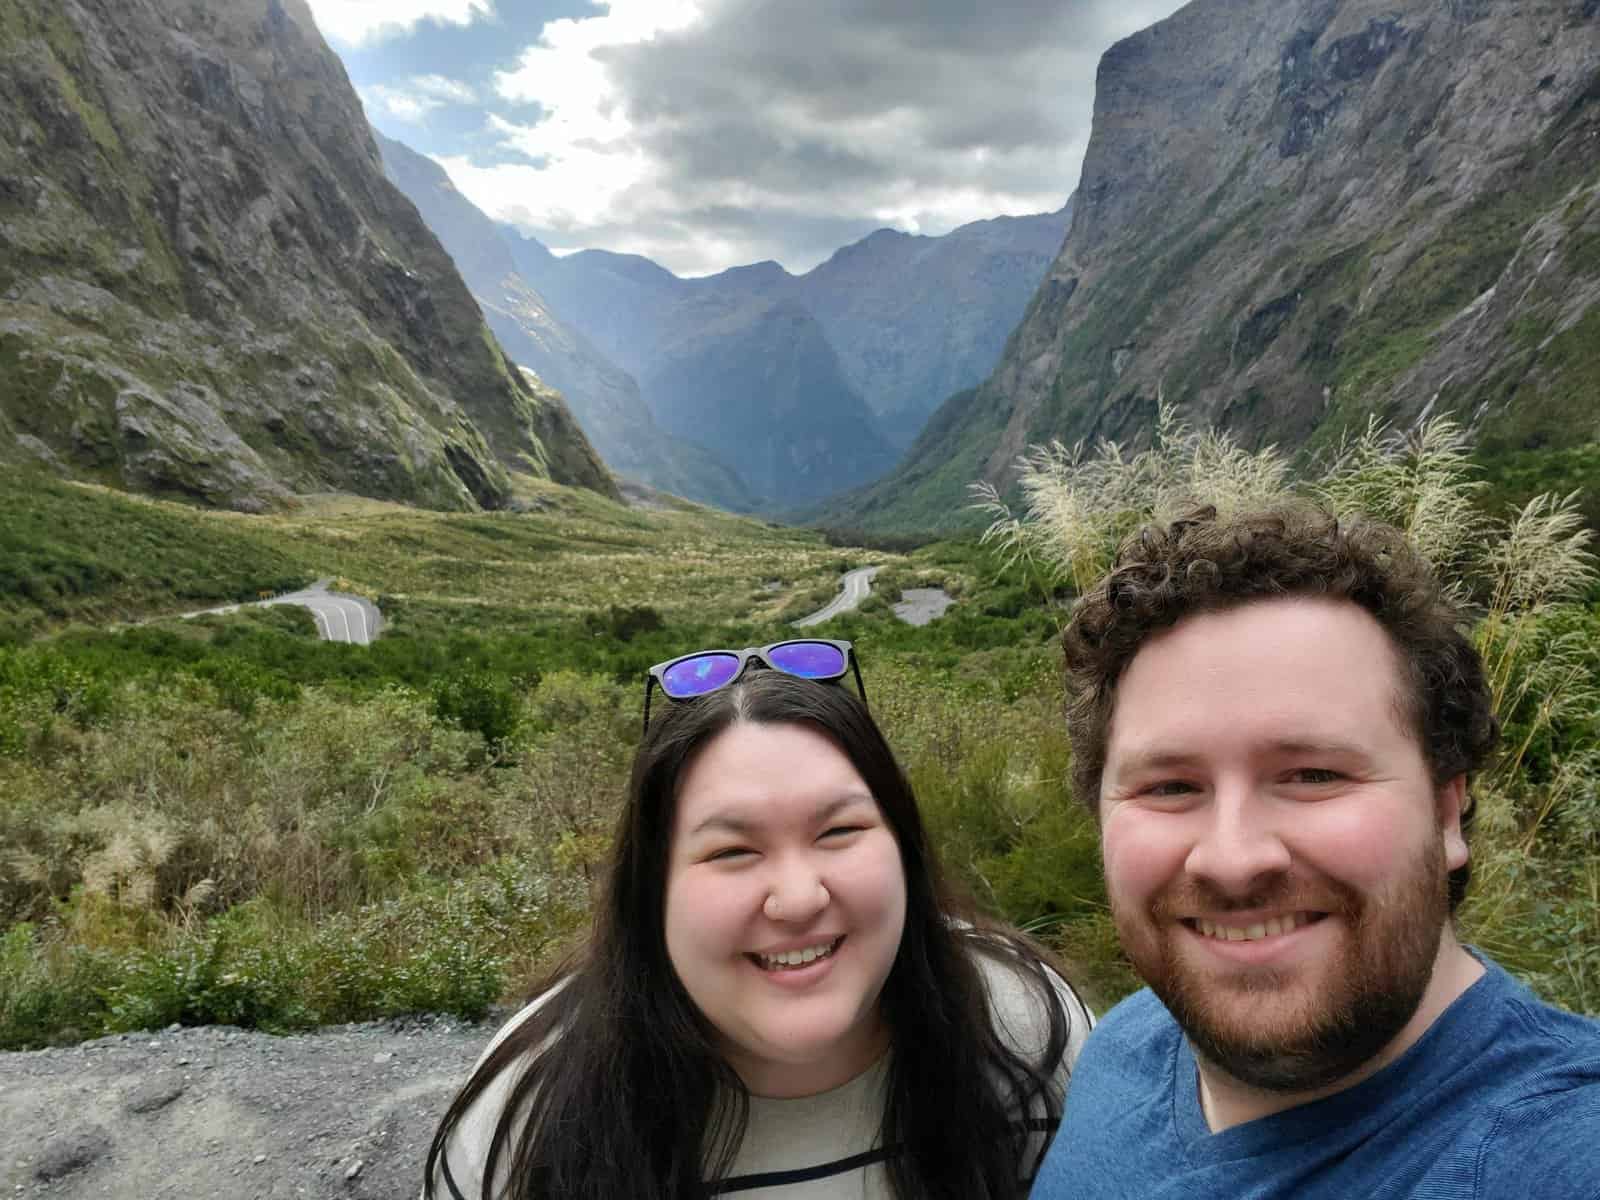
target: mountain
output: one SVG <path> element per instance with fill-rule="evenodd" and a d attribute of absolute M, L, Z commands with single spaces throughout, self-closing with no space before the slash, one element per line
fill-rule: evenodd
<path fill-rule="evenodd" d="M 793 300 L 764 304 L 726 304 L 726 297 L 709 294 L 675 312 L 678 335 L 665 339 L 657 364 L 641 381 L 664 427 L 685 438 L 696 437 L 714 454 L 735 467 L 752 488 L 775 506 L 794 509 L 878 476 L 893 467 L 894 455 L 862 400 L 849 386 L 817 320 Z"/>
<path fill-rule="evenodd" d="M 636 380 L 605 357 L 588 339 L 557 317 L 520 270 L 511 245 L 499 227 L 455 188 L 442 167 L 407 146 L 373 131 L 388 176 L 414 204 L 452 258 L 499 341 L 513 359 L 562 395 L 605 462 L 616 472 L 656 488 L 737 511 L 753 508 L 756 499 L 735 473 L 697 445 L 674 438 L 661 429 L 641 399 Z"/>
<path fill-rule="evenodd" d="M 554 310 L 639 381 L 641 395 L 663 429 L 701 447 L 738 474 L 764 512 L 788 511 L 880 476 L 894 465 L 895 452 L 869 408 L 845 376 L 839 359 L 816 318 L 792 296 L 794 279 L 775 261 L 737 267 L 707 278 L 681 279 L 645 258 L 593 250 L 558 258 L 537 241 L 502 226 L 521 274 L 534 282 Z"/>
<path fill-rule="evenodd" d="M 880 476 L 892 468 L 896 456 L 864 401 L 851 387 L 818 321 L 798 301 L 780 298 L 787 275 L 775 262 L 733 269 L 705 279 L 686 280 L 679 300 L 657 318 L 655 341 L 640 374 L 641 391 L 666 430 L 697 441 L 740 473 L 769 511 L 794 509 Z"/>
<path fill-rule="evenodd" d="M 0 462 L 44 461 L 65 474 L 242 509 L 261 509 L 302 491 L 339 490 L 446 508 L 504 505 L 513 469 L 616 495 L 613 483 L 558 396 L 530 386 L 497 344 L 449 258 L 411 205 L 385 178 L 358 99 L 302 0 L 8 0 L 0 9 Z"/>
<path fill-rule="evenodd" d="M 869 402 L 895 446 L 902 449 L 912 441 L 938 403 L 953 392 L 979 384 L 998 360 L 1008 336 L 1021 320 L 1029 299 L 1061 246 L 1071 218 L 1071 202 L 1059 212 L 1021 217 L 1002 217 L 966 224 L 941 237 L 916 236 L 884 229 L 836 252 L 831 258 L 798 279 L 797 296 L 818 319 L 838 354 L 847 379 Z"/>
<path fill-rule="evenodd" d="M 1502 5 L 1480 0 L 1194 0 L 1168 19 L 1111 47 L 1099 65 L 1093 126 L 1068 237 L 994 370 L 980 386 L 946 401 L 893 475 L 829 506 L 828 519 L 881 528 L 958 524 L 965 484 L 980 477 L 1005 485 L 1017 454 L 1036 441 L 1100 436 L 1140 441 L 1162 395 L 1194 424 L 1225 427 L 1249 444 L 1272 442 L 1313 454 L 1374 416 L 1405 425 L 1427 411 L 1453 411 L 1474 425 L 1491 480 L 1538 479 L 1600 491 L 1600 82 L 1600 4 L 1593 0 Z"/>
<path fill-rule="evenodd" d="M 503 226 L 522 270 L 570 325 L 583 331 L 605 354 L 643 381 L 654 373 L 685 324 L 677 310 L 712 303 L 772 304 L 792 301 L 811 314 L 834 353 L 845 384 L 864 399 L 884 437 L 896 451 L 907 446 L 938 403 L 954 389 L 976 385 L 989 372 L 1059 248 L 1070 219 L 1070 205 L 1057 213 L 974 222 L 941 237 L 916 236 L 884 229 L 836 252 L 830 259 L 798 278 L 771 261 L 737 268 L 703 279 L 680 279 L 646 258 L 589 250 L 558 259 L 536 240 Z"/>

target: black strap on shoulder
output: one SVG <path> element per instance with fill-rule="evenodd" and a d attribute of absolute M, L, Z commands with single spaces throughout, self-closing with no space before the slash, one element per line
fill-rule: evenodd
<path fill-rule="evenodd" d="M 452 1200 L 467 1200 L 460 1191 L 453 1178 L 448 1165 L 448 1155 L 446 1149 L 442 1149 L 438 1161 L 445 1185 L 448 1190 Z"/>
<path fill-rule="evenodd" d="M 712 1185 L 710 1195 L 722 1195 L 737 1192 L 798 1184 L 843 1173 L 884 1161 L 902 1152 L 902 1147 L 897 1145 L 889 1148 L 878 1148 L 841 1159 L 804 1168 L 734 1176 Z M 1033 1132 L 1054 1132 L 1060 1122 L 1049 1118 L 1032 1118 L 1014 1123 L 1017 1128 Z"/>
<path fill-rule="evenodd" d="M 875 1149 L 845 1158 L 804 1168 L 736 1176 L 719 1182 L 711 1188 L 711 1194 L 715 1195 L 802 1183 L 843 1173 L 887 1159 L 899 1152 L 899 1147 Z"/>

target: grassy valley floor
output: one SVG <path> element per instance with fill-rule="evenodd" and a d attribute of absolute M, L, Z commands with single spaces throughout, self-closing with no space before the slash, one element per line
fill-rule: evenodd
<path fill-rule="evenodd" d="M 883 550 L 689 506 L 635 510 L 586 492 L 522 480 L 519 511 L 462 516 L 331 495 L 270 517 L 208 512 L 33 475 L 0 478 L 0 1050 L 66 1043 L 120 1031 L 221 1023 L 279 1032 L 426 1011 L 473 1017 L 524 992 L 581 929 L 638 738 L 646 667 L 691 649 L 767 644 L 833 596 L 845 570 L 880 564 L 871 599 L 811 632 L 855 642 L 872 708 L 906 768 L 948 868 L 982 909 L 1026 927 L 1059 949 L 1098 1008 L 1134 987 L 1106 915 L 1094 824 L 1070 797 L 1056 635 L 1068 586 L 1027 554 L 1008 565 L 972 538 Z M 1539 617 L 1506 673 L 1509 765 L 1489 780 L 1473 846 L 1478 872 L 1463 931 L 1563 1005 L 1600 1012 L 1600 858 L 1592 781 L 1600 732 L 1599 611 L 1594 596 Z M 300 586 L 322 575 L 377 602 L 388 628 L 371 648 L 321 642 L 304 610 L 265 607 L 183 621 L 172 614 Z M 918 629 L 892 615 L 902 589 L 940 585 L 958 600 L 944 616 Z"/>
<path fill-rule="evenodd" d="M 332 495 L 270 517 L 208 512 L 37 476 L 0 478 L 0 821 L 0 1048 L 22 1048 L 134 1029 L 217 1022 L 284 1030 L 426 1010 L 473 1016 L 524 989 L 581 925 L 638 736 L 645 667 L 697 647 L 758 645 L 790 635 L 788 622 L 821 606 L 850 567 L 883 564 L 872 599 L 815 632 L 856 642 L 873 708 L 903 759 L 951 866 L 984 908 L 1022 922 L 1063 945 L 1102 1004 L 1129 987 L 1104 918 L 1091 824 L 1068 799 L 1051 612 L 1020 573 L 1001 571 L 973 542 L 942 542 L 904 553 L 828 544 L 823 536 L 692 507 L 637 511 L 585 492 L 523 480 L 520 512 L 461 516 Z M 273 607 L 183 621 L 169 614 L 299 586 L 320 575 L 377 601 L 388 630 L 371 649 L 319 642 L 307 613 Z M 942 619 L 915 629 L 891 614 L 901 587 L 942 585 L 961 601 Z"/>

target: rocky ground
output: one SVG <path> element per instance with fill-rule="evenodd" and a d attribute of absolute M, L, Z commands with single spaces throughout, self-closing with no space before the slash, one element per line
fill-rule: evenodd
<path fill-rule="evenodd" d="M 925 625 L 941 616 L 954 603 L 954 599 L 941 588 L 906 588 L 902 593 L 901 601 L 893 605 L 893 613 L 903 621 L 915 626 Z"/>
<path fill-rule="evenodd" d="M 181 1028 L 104 1038 L 76 1046 L 0 1056 L 0 1197 L 239 1198 L 384 1198 L 417 1196 L 422 1164 L 435 1122 L 505 1013 L 478 1025 L 427 1017 L 331 1028 L 288 1038 L 225 1027 Z"/>

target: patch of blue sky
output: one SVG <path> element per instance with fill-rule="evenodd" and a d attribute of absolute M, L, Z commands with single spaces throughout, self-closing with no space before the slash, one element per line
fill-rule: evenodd
<path fill-rule="evenodd" d="M 356 46 L 337 42 L 333 43 L 353 83 L 362 88 L 381 86 L 402 89 L 412 78 L 436 76 L 461 83 L 477 92 L 481 102 L 492 103 L 494 74 L 516 67 L 524 50 L 537 42 L 547 23 L 557 19 L 593 17 L 604 9 L 588 0 L 498 0 L 493 18 L 479 18 L 463 26 L 427 16 L 404 32 L 391 32 Z M 511 109 L 525 109 L 525 105 L 511 105 Z"/>
<path fill-rule="evenodd" d="M 357 45 L 333 42 L 350 78 L 366 100 L 369 120 L 381 131 L 425 154 L 465 156 L 474 166 L 489 167 L 504 164 L 545 165 L 514 146 L 488 120 L 490 113 L 518 126 L 534 126 L 548 114 L 539 103 L 503 98 L 495 92 L 495 74 L 516 68 L 525 49 L 536 43 L 548 21 L 595 16 L 604 9 L 588 0 L 547 0 L 537 3 L 510 3 L 500 0 L 492 18 L 479 18 L 466 25 L 426 17 L 404 32 L 394 31 Z"/>

